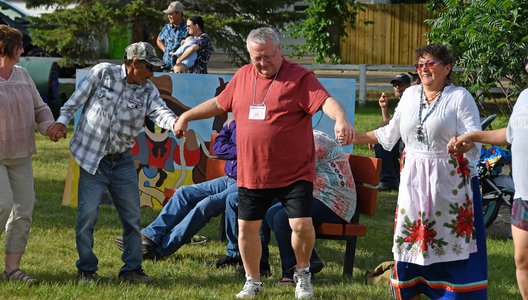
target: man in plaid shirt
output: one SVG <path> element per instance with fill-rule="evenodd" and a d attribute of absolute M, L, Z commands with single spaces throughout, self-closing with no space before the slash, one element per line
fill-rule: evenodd
<path fill-rule="evenodd" d="M 98 215 L 98 208 L 103 194 L 107 189 L 111 194 L 123 225 L 124 249 L 122 259 L 124 264 L 119 273 L 120 280 L 135 282 L 147 282 L 150 278 L 142 271 L 142 242 L 140 232 L 140 201 L 137 175 L 130 150 L 134 143 L 134 137 L 138 135 L 143 126 L 145 117 L 149 118 L 162 128 L 172 130 L 177 118 L 160 97 L 158 90 L 149 79 L 153 74 L 153 69 L 162 65 L 161 61 L 156 55 L 154 48 L 149 43 L 141 42 L 130 45 L 125 49 L 124 64 L 120 66 L 106 63 L 101 63 L 93 67 L 90 73 L 60 110 L 61 114 L 52 128 L 55 138 L 66 136 L 66 126 L 80 107 L 84 105 L 70 145 L 70 151 L 81 168 L 78 186 L 78 218 L 76 228 L 76 241 L 79 258 L 76 263 L 78 270 L 77 281 L 92 281 L 97 279 L 98 260 L 93 251 L 93 233 Z"/>

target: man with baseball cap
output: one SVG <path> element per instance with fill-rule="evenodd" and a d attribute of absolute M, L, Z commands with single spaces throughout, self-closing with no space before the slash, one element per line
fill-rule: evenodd
<path fill-rule="evenodd" d="M 384 150 L 382 146 L 378 144 L 373 147 L 375 152 L 375 157 L 382 159 L 382 168 L 380 177 L 379 190 L 397 190 L 399 185 L 399 167 L 400 149 L 403 148 L 403 144 L 401 140 L 393 147 L 391 151 Z M 411 77 L 405 73 L 400 73 L 393 78 L 390 82 L 393 87 L 395 96 L 400 100 L 403 93 L 411 84 Z M 391 118 L 388 108 L 388 96 L 383 92 L 379 100 L 379 105 L 381 109 L 383 122 L 381 126 L 388 124 Z"/>
<path fill-rule="evenodd" d="M 122 223 L 124 251 L 122 257 L 124 264 L 119 273 L 119 279 L 131 282 L 146 282 L 151 279 L 142 271 L 142 241 L 140 233 L 140 201 L 137 175 L 130 149 L 134 144 L 134 139 L 143 127 L 146 116 L 162 128 L 172 130 L 177 118 L 160 97 L 158 90 L 149 79 L 153 74 L 154 67 L 163 65 L 151 44 L 140 42 L 128 46 L 125 50 L 124 64 L 120 66 L 107 63 L 101 63 L 94 66 L 86 78 L 62 107 L 57 122 L 50 128 L 52 135 L 66 136 L 66 127 L 76 111 L 83 106 L 70 146 L 70 151 L 80 167 L 78 187 L 78 217 L 76 227 L 76 242 L 79 258 L 76 263 L 78 281 L 97 281 L 98 260 L 93 250 L 93 234 L 98 215 L 98 209 L 103 193 L 108 190 L 112 197 Z"/>
<path fill-rule="evenodd" d="M 177 50 L 182 43 L 182 42 L 188 35 L 186 24 L 183 19 L 183 12 L 184 8 L 182 3 L 178 1 L 174 1 L 169 4 L 168 8 L 162 11 L 167 15 L 169 22 L 162 29 L 157 39 L 156 45 L 164 52 L 163 57 L 163 63 L 162 70 L 171 70 L 175 63 L 176 57 L 171 54 Z"/>

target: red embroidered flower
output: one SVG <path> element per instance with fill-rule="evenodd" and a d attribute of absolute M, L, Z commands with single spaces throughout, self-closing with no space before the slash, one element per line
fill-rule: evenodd
<path fill-rule="evenodd" d="M 466 178 L 470 176 L 470 172 L 468 164 L 468 161 L 464 158 L 462 154 L 455 154 L 455 158 L 456 158 L 458 163 L 457 174 L 462 174 L 463 177 L 467 177 Z"/>
<path fill-rule="evenodd" d="M 473 225 L 473 207 L 471 206 L 471 202 L 469 198 L 466 198 L 466 205 L 460 206 L 458 210 L 458 214 L 456 218 L 455 232 L 460 236 L 470 237 L 472 233 Z"/>
<path fill-rule="evenodd" d="M 433 245 L 433 240 L 436 235 L 436 232 L 430 228 L 430 224 L 427 222 L 424 224 L 422 224 L 422 220 L 418 220 L 415 224 L 409 226 L 408 231 L 409 229 L 410 233 L 404 240 L 406 242 L 415 243 L 420 241 L 421 245 L 420 247 L 422 251 L 428 251 L 428 245 Z"/>

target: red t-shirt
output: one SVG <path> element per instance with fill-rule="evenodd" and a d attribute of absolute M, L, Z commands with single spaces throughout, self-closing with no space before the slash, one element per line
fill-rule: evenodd
<path fill-rule="evenodd" d="M 257 75 L 253 65 L 247 65 L 238 70 L 225 89 L 217 98 L 219 105 L 226 111 L 232 111 L 237 124 L 238 186 L 253 189 L 275 188 L 284 187 L 300 180 L 313 181 L 315 177 L 315 153 L 312 129 L 312 116 L 330 95 L 318 80 L 313 73 L 298 64 L 283 60 L 282 65 L 265 101 L 266 111 L 264 120 L 249 120 L 250 106 L 254 103 L 261 104 L 274 78 L 267 79 Z M 254 97 L 256 79 L 256 97 Z"/>

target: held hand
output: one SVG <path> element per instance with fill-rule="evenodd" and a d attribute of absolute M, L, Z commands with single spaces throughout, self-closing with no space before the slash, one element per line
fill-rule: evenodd
<path fill-rule="evenodd" d="M 474 143 L 466 138 L 463 134 L 462 136 L 454 137 L 448 142 L 447 147 L 447 151 L 450 153 L 465 153 L 469 151 L 473 146 L 474 148 Z"/>
<path fill-rule="evenodd" d="M 184 136 L 187 131 L 188 126 L 188 122 L 186 121 L 180 116 L 174 124 L 173 128 L 174 136 L 175 134 L 176 138 L 180 138 Z"/>
<path fill-rule="evenodd" d="M 376 144 L 369 143 L 368 145 L 368 149 L 371 151 L 373 151 Z"/>
<path fill-rule="evenodd" d="M 53 141 L 56 142 L 62 138 L 66 138 L 67 133 L 66 128 L 63 124 L 59 123 L 55 123 L 48 128 L 47 133 L 48 137 Z"/>
<path fill-rule="evenodd" d="M 350 123 L 346 120 L 344 121 L 336 121 L 335 128 L 334 126 L 336 141 L 341 145 L 348 145 L 353 141 L 355 133 L 354 129 Z"/>

